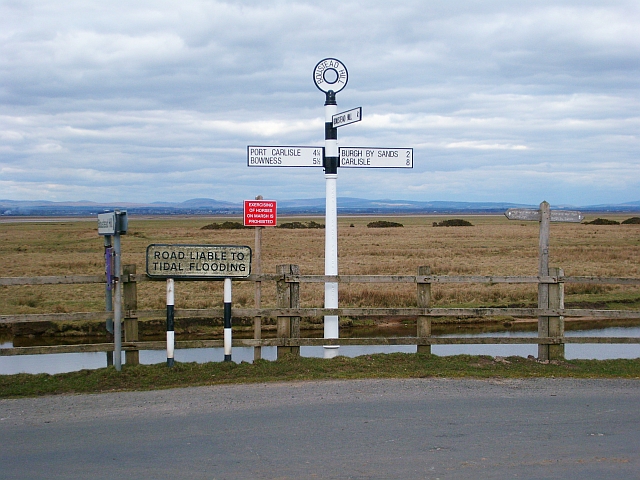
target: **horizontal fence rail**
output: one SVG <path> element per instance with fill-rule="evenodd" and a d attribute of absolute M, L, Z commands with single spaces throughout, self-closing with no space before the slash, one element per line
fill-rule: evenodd
<path fill-rule="evenodd" d="M 253 339 L 233 339 L 232 347 L 291 347 L 324 346 L 351 346 L 374 345 L 380 346 L 423 345 L 523 345 L 527 344 L 550 345 L 573 344 L 640 344 L 640 338 L 632 337 L 541 337 L 528 336 L 524 337 L 477 337 L 473 338 L 459 337 L 404 337 L 342 338 L 334 339 L 312 338 L 275 338 Z M 106 342 L 93 344 L 19 347 L 0 349 L 0 356 L 8 356 L 42 354 L 112 352 L 115 344 Z M 225 340 L 179 340 L 175 342 L 175 349 L 212 348 L 222 348 Z M 166 341 L 140 341 L 138 342 L 122 342 L 122 351 L 157 350 L 166 350 Z"/>
<path fill-rule="evenodd" d="M 430 335 L 431 319 L 435 317 L 490 317 L 501 316 L 550 318 L 581 317 L 608 319 L 640 319 L 640 310 L 568 309 L 564 308 L 436 308 L 428 306 L 404 308 L 287 308 L 280 306 L 275 308 L 232 308 L 233 317 L 258 318 L 278 318 L 279 324 L 278 338 L 233 339 L 233 347 L 254 347 L 272 346 L 285 349 L 306 346 L 389 345 L 415 345 L 428 348 L 433 345 L 498 344 L 531 344 L 559 346 L 566 344 L 640 344 L 640 337 L 568 337 L 561 334 L 515 337 L 440 337 Z M 253 274 L 245 278 L 239 278 L 232 281 L 277 282 L 299 293 L 299 284 L 334 282 L 345 284 L 376 284 L 393 283 L 416 284 L 419 288 L 437 284 L 522 284 L 553 285 L 569 284 L 640 285 L 640 278 L 589 277 L 556 275 L 540 276 L 466 276 L 436 275 L 335 275 Z M 411 337 L 364 338 L 347 338 L 331 339 L 299 337 L 299 328 L 285 328 L 286 336 L 280 332 L 280 320 L 287 319 L 298 322 L 300 318 L 321 317 L 327 315 L 358 317 L 415 317 L 429 321 L 427 331 L 418 326 L 418 335 Z M 0 315 L 0 324 L 14 324 L 36 322 L 102 321 L 112 317 L 113 312 L 77 312 L 73 313 L 57 313 Z M 33 277 L 0 277 L 0 286 L 106 284 L 106 275 L 65 275 Z M 1 348 L 0 356 L 57 353 L 88 352 L 110 352 L 115 347 L 113 343 Z M 223 318 L 224 308 L 188 309 L 175 309 L 175 319 Z M 161 350 L 166 348 L 165 341 L 128 341 L 124 340 L 121 347 L 127 353 L 142 350 Z M 163 318 L 166 310 L 137 310 L 135 306 L 127 308 L 125 321 Z M 223 346 L 223 340 L 176 340 L 175 348 L 217 348 Z M 158 280 L 139 274 L 125 272 L 121 278 L 123 285 Z M 418 293 L 418 305 L 428 305 L 422 302 Z"/>
<path fill-rule="evenodd" d="M 312 308 L 232 308 L 234 317 L 254 317 L 259 316 L 268 318 L 283 317 L 300 317 L 309 318 L 333 315 L 355 317 L 361 316 L 374 317 L 378 316 L 395 317 L 405 316 L 410 317 L 424 316 L 433 317 L 489 317 L 502 315 L 520 317 L 554 316 L 573 317 L 590 317 L 604 319 L 640 319 L 640 311 L 636 310 L 557 309 L 521 308 L 379 308 L 349 307 L 332 309 Z M 72 313 L 0 315 L 0 324 L 8 324 L 42 322 L 65 322 L 72 321 L 105 320 L 113 315 L 112 312 L 82 312 Z M 208 309 L 175 309 L 175 319 L 195 319 L 222 318 L 224 313 L 223 308 L 212 308 Z M 167 312 L 164 310 L 140 310 L 130 312 L 130 317 L 141 319 L 161 318 Z"/>
<path fill-rule="evenodd" d="M 640 278 L 613 277 L 571 276 L 461 276 L 439 275 L 339 275 L 335 276 L 315 275 L 292 275 L 262 274 L 239 278 L 234 278 L 233 282 L 256 282 L 279 281 L 283 280 L 287 283 L 316 283 L 335 282 L 347 284 L 354 283 L 414 283 L 449 284 L 454 283 L 503 284 L 552 284 L 565 283 L 588 284 L 627 285 L 640 285 Z M 35 285 L 74 284 L 106 284 L 106 275 L 69 275 L 67 276 L 10 277 L 0 277 L 0 286 Z M 143 274 L 135 274 L 122 277 L 124 282 L 155 282 L 164 280 L 152 279 Z M 176 278 L 176 282 L 184 281 L 189 282 L 194 280 Z"/>

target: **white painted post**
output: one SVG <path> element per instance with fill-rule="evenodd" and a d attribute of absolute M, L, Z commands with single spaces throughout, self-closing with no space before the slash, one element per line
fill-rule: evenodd
<path fill-rule="evenodd" d="M 225 278 L 224 281 L 224 353 L 224 361 L 232 361 L 232 341 L 231 318 L 232 288 L 231 278 Z"/>
<path fill-rule="evenodd" d="M 174 322 L 175 300 L 175 284 L 173 278 L 167 278 L 166 287 L 167 322 L 166 342 L 167 358 L 167 367 L 174 367 L 174 357 L 175 341 Z"/>
<path fill-rule="evenodd" d="M 334 91 L 326 92 L 325 113 L 325 157 L 324 161 L 326 185 L 325 244 L 325 275 L 338 276 L 337 193 L 337 169 L 339 158 L 337 135 L 337 128 L 333 127 L 332 117 L 337 113 L 337 105 Z M 339 338 L 339 320 L 337 315 L 325 315 L 324 320 L 324 338 Z M 326 282 L 325 287 L 325 308 L 338 308 L 338 282 Z M 338 346 L 324 346 L 324 358 L 330 358 L 337 355 Z"/>
<path fill-rule="evenodd" d="M 115 291 L 114 318 L 114 364 L 117 371 L 121 371 L 121 367 L 122 335 L 121 331 L 122 313 L 122 302 L 121 261 L 121 248 L 120 233 L 117 231 L 113 237 L 114 253 L 114 287 Z"/>

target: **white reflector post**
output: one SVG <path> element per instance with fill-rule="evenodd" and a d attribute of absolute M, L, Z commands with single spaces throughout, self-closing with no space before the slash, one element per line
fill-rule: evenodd
<path fill-rule="evenodd" d="M 166 295 L 167 317 L 167 340 L 166 344 L 167 356 L 167 367 L 174 367 L 174 346 L 175 342 L 174 323 L 174 311 L 175 307 L 174 286 L 174 279 L 169 277 L 166 281 Z"/>
<path fill-rule="evenodd" d="M 231 361 L 232 357 L 232 346 L 231 314 L 232 294 L 232 285 L 231 278 L 225 278 L 224 281 L 224 361 Z"/>

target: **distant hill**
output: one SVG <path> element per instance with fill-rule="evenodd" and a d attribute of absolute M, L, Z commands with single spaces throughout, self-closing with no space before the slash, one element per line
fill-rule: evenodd
<path fill-rule="evenodd" d="M 131 215 L 242 215 L 243 204 L 206 198 L 197 198 L 181 202 L 127 203 L 99 203 L 86 201 L 68 202 L 0 200 L 0 216 L 93 216 L 99 213 L 116 209 L 126 210 Z M 501 214 L 510 208 L 536 208 L 539 206 L 502 202 L 463 202 L 391 200 L 392 199 L 374 200 L 346 197 L 338 197 L 338 212 L 345 214 Z M 278 213 L 282 215 L 293 214 L 323 214 L 325 210 L 325 198 L 314 198 L 310 199 L 278 200 Z M 614 205 L 609 204 L 585 206 L 552 205 L 553 209 L 574 210 L 592 213 L 627 213 L 640 212 L 640 201 Z"/>

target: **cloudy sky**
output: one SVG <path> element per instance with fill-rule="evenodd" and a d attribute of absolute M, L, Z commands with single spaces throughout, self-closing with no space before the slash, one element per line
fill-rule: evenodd
<path fill-rule="evenodd" d="M 324 145 L 324 94 L 314 86 L 312 72 L 319 59 L 338 57 L 349 70 L 348 86 L 337 95 L 338 111 L 362 106 L 363 121 L 339 129 L 339 146 L 414 147 L 414 169 L 339 169 L 338 195 L 374 199 L 492 201 L 583 205 L 640 201 L 640 4 L 637 0 L 579 1 L 564 0 L 521 2 L 496 0 L 310 1 L 294 0 L 178 1 L 0 0 L 0 198 L 19 200 L 154 202 L 206 197 L 237 202 L 261 194 L 269 200 L 324 197 L 325 183 L 322 168 L 247 168 L 247 145 Z"/>

